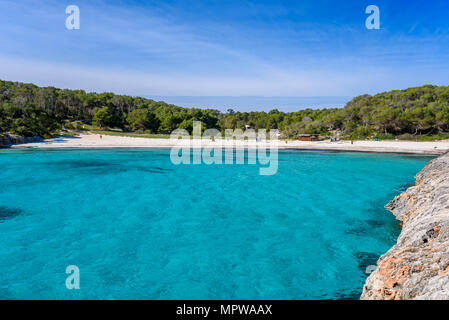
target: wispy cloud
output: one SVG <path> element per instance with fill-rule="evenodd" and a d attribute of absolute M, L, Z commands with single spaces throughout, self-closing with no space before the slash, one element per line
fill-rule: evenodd
<path fill-rule="evenodd" d="M 270 74 L 264 77 L 248 76 L 206 76 L 184 75 L 176 76 L 161 74 L 150 74 L 143 72 L 107 69 L 29 60 L 20 60 L 16 58 L 0 56 L 0 78 L 34 83 L 45 86 L 54 86 L 74 89 L 78 88 L 90 91 L 111 91 L 119 93 L 132 95 L 153 96 L 203 95 L 258 96 L 337 96 L 346 91 L 351 95 L 388 90 L 394 83 L 395 76 L 394 72 L 382 69 L 365 69 L 363 74 L 349 70 L 339 72 L 333 71 L 317 70 L 278 75 Z M 421 74 L 418 81 L 411 79 L 407 82 L 401 82 L 405 86 L 421 85 L 427 83 L 445 84 L 443 79 L 436 80 L 432 74 Z M 358 92 L 361 82 L 367 87 Z M 411 75 L 404 70 L 404 76 Z"/>
<path fill-rule="evenodd" d="M 0 29 L 3 44 L 0 59 L 0 78 L 32 82 L 40 84 L 99 91 L 112 91 L 134 95 L 157 96 L 180 95 L 225 95 L 298 96 L 351 95 L 375 92 L 427 83 L 445 84 L 448 69 L 449 35 L 438 26 L 439 18 L 425 26 L 425 19 L 421 18 L 415 23 L 402 27 L 390 19 L 401 19 L 401 8 L 384 4 L 385 27 L 376 34 L 363 29 L 364 11 L 360 5 L 345 3 L 345 11 L 334 13 L 335 4 L 325 2 L 318 4 L 312 1 L 289 6 L 277 1 L 228 1 L 222 2 L 168 1 L 76 1 L 81 9 L 81 31 L 69 31 L 65 29 L 65 5 L 57 1 L 18 1 L 5 0 L 0 3 Z M 435 37 L 430 30 L 440 30 Z"/>

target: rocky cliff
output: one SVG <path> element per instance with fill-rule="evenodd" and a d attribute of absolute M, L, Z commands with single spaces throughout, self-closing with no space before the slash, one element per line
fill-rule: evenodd
<path fill-rule="evenodd" d="M 0 134 L 0 147 L 8 147 L 15 144 L 19 144 L 42 141 L 42 138 L 38 137 L 26 137 L 18 135 L 8 134 Z"/>
<path fill-rule="evenodd" d="M 402 231 L 395 246 L 380 258 L 377 263 L 377 269 L 369 276 L 363 289 L 361 299 L 385 299 L 389 300 L 416 299 L 449 299 L 449 152 L 428 163 L 416 177 L 416 184 L 390 202 L 386 207 L 402 222 Z"/>

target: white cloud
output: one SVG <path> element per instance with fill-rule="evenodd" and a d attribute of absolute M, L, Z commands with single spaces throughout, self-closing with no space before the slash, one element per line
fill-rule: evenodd
<path fill-rule="evenodd" d="M 235 76 L 229 77 L 207 76 L 189 76 L 181 74 L 153 74 L 134 72 L 129 72 L 125 70 L 107 70 L 98 68 L 20 59 L 0 56 L 0 78 L 7 80 L 30 82 L 44 86 L 50 85 L 63 88 L 82 89 L 89 91 L 111 91 L 124 94 L 149 96 L 156 95 L 256 95 L 264 96 L 281 95 L 304 95 L 308 96 L 315 95 L 340 95 L 362 80 L 352 76 L 348 77 L 344 74 L 328 74 L 324 72 L 280 73 L 268 73 L 264 77 L 256 76 Z"/>
<path fill-rule="evenodd" d="M 371 93 L 427 83 L 434 83 L 443 82 L 422 73 L 419 83 L 407 80 L 408 72 L 394 77 L 398 70 L 372 69 L 365 69 L 333 71 L 325 70 L 310 70 L 299 72 L 284 72 L 268 73 L 263 76 L 230 76 L 226 77 L 185 75 L 181 73 L 163 74 L 155 74 L 115 69 L 105 69 L 82 66 L 0 56 L 0 78 L 5 80 L 29 82 L 39 85 L 101 92 L 105 91 L 131 95 L 152 96 L 206 96 L 210 95 L 225 96 L 325 96 L 354 95 L 364 93 Z"/>
<path fill-rule="evenodd" d="M 28 1 L 20 6 L 8 0 L 6 5 L 0 4 L 21 13 L 15 23 L 12 17 L 4 22 L 0 21 L 0 27 L 13 27 L 14 34 L 3 39 L 4 54 L 0 58 L 0 78 L 4 79 L 90 91 L 111 91 L 124 94 L 148 96 L 309 96 L 348 96 L 383 91 L 428 83 L 444 85 L 448 67 L 436 59 L 432 68 L 432 57 L 425 52 L 404 53 L 403 45 L 381 47 L 376 43 L 351 50 L 346 43 L 340 47 L 328 42 L 337 31 L 310 27 L 287 37 L 284 30 L 279 30 L 276 34 L 285 36 L 279 43 L 273 42 L 274 34 L 259 39 L 259 33 L 248 46 L 238 34 L 238 26 L 223 26 L 219 24 L 197 25 L 182 24 L 178 19 L 156 9 L 139 11 L 136 7 L 124 8 L 119 6 L 85 2 L 82 7 L 82 33 L 67 34 L 64 24 L 64 9 L 60 13 L 56 2 L 38 8 L 34 15 L 34 7 Z M 283 43 L 288 47 L 271 48 L 266 42 L 279 45 Z M 349 33 L 341 41 L 355 37 Z M 423 46 L 427 50 L 433 46 L 428 44 Z M 404 61 L 404 54 L 408 54 L 409 60 Z M 251 44 L 258 44 L 257 48 L 251 48 Z M 401 44 L 408 41 L 398 39 Z"/>

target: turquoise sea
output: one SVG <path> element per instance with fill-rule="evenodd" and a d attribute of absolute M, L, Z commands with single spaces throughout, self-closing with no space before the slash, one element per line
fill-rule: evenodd
<path fill-rule="evenodd" d="M 425 156 L 299 151 L 280 151 L 278 173 L 272 176 L 260 176 L 258 165 L 172 165 L 168 150 L 105 150 L 0 150 L 0 299 L 358 299 L 367 276 L 365 269 L 394 244 L 400 230 L 392 214 L 382 207 L 414 181 L 414 175 L 432 158 Z M 80 271 L 80 290 L 68 290 L 65 285 L 67 265 L 77 265 Z"/>

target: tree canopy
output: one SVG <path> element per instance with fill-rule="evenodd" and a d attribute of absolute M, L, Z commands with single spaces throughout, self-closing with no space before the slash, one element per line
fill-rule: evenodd
<path fill-rule="evenodd" d="M 428 85 L 370 95 L 363 95 L 356 97 L 347 103 L 344 108 L 308 109 L 287 113 L 274 109 L 268 112 L 240 112 L 229 109 L 225 114 L 213 109 L 185 108 L 149 99 L 109 93 L 88 93 L 82 90 L 72 90 L 38 86 L 18 82 L 0 81 L 0 132 L 11 132 L 28 136 L 39 135 L 43 137 L 49 137 L 66 123 L 76 121 L 97 126 L 101 128 L 119 128 L 123 130 L 154 133 L 169 133 L 178 127 L 192 131 L 193 121 L 202 121 L 206 128 L 216 128 L 220 130 L 251 127 L 255 129 L 280 129 L 285 137 L 295 137 L 303 133 L 313 133 L 328 136 L 338 133 L 344 136 L 354 138 L 365 138 L 383 135 L 383 136 L 444 134 L 449 132 L 449 87 Z"/>

